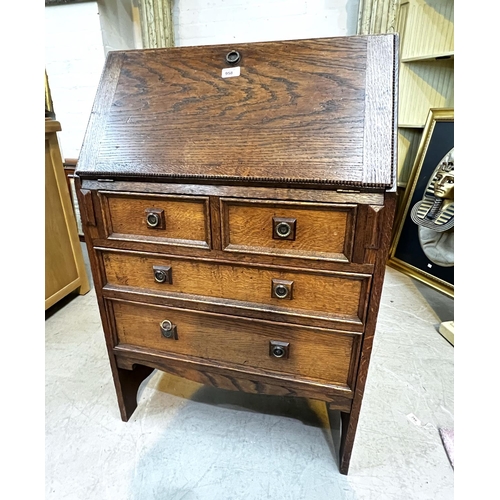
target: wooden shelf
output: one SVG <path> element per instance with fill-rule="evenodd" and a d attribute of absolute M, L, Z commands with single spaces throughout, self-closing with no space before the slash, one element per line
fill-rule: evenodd
<path fill-rule="evenodd" d="M 400 96 L 399 103 L 400 107 L 399 118 L 399 123 L 418 124 L 423 126 L 430 108 L 443 108 L 454 107 L 454 60 L 444 60 L 436 64 L 436 62 L 422 61 L 401 65 L 400 72 Z"/>
<path fill-rule="evenodd" d="M 400 34 L 400 57 L 398 139 L 398 186 L 405 186 L 409 178 L 418 149 L 426 119 L 431 108 L 454 108 L 454 0 L 401 0 L 397 14 L 397 30 Z"/>
<path fill-rule="evenodd" d="M 414 128 L 407 127 L 403 128 L 401 126 L 398 130 L 398 185 L 406 185 L 410 175 L 423 131 L 423 127 L 421 128 L 414 127 Z"/>
<path fill-rule="evenodd" d="M 433 56 L 443 54 L 449 54 L 454 52 L 454 0 L 409 0 L 400 4 L 400 34 L 403 27 L 401 51 L 401 60 L 405 60 Z"/>
<path fill-rule="evenodd" d="M 423 124 L 398 124 L 398 128 L 415 129 L 423 129 L 425 125 Z"/>
<path fill-rule="evenodd" d="M 401 59 L 400 63 L 407 63 L 425 61 L 434 61 L 439 62 L 443 60 L 454 60 L 454 52 L 448 52 L 450 53 L 434 54 L 424 56 L 420 56 L 412 57 Z"/>

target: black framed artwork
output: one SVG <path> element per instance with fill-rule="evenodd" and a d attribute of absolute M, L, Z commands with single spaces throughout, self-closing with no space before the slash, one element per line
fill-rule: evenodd
<path fill-rule="evenodd" d="M 394 236 L 389 255 L 389 265 L 451 297 L 454 297 L 454 109 L 430 109 L 419 147 L 401 205 L 401 210 L 396 222 Z"/>

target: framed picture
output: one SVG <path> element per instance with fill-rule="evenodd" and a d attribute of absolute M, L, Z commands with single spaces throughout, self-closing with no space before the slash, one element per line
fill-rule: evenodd
<path fill-rule="evenodd" d="M 432 287 L 453 298 L 454 294 L 454 109 L 430 109 L 426 122 L 417 154 L 401 204 L 401 208 L 395 224 L 394 236 L 390 251 L 388 265 Z"/>

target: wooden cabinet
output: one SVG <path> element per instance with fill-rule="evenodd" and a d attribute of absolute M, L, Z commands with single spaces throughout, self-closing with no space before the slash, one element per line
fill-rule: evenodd
<path fill-rule="evenodd" d="M 375 330 L 396 201 L 396 135 L 398 36 L 383 35 L 214 46 L 114 52 L 108 56 L 76 172 L 79 203 L 122 420 L 128 420 L 137 406 L 136 395 L 139 385 L 155 368 L 218 387 L 245 392 L 320 399 L 343 416 L 340 470 L 346 475 L 354 441 Z"/>
<path fill-rule="evenodd" d="M 70 293 L 78 289 L 80 294 L 86 294 L 90 289 L 77 230 L 77 226 L 64 171 L 57 135 L 57 131 L 61 130 L 59 122 L 52 120 L 45 120 L 45 310 L 50 307 Z"/>

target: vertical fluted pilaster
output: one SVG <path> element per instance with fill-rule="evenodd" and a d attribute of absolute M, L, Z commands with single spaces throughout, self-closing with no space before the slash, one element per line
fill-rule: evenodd
<path fill-rule="evenodd" d="M 174 46 L 174 39 L 171 7 L 172 0 L 139 0 L 139 8 L 141 16 L 141 27 L 143 43 L 144 48 L 151 48 L 170 47 Z"/>

